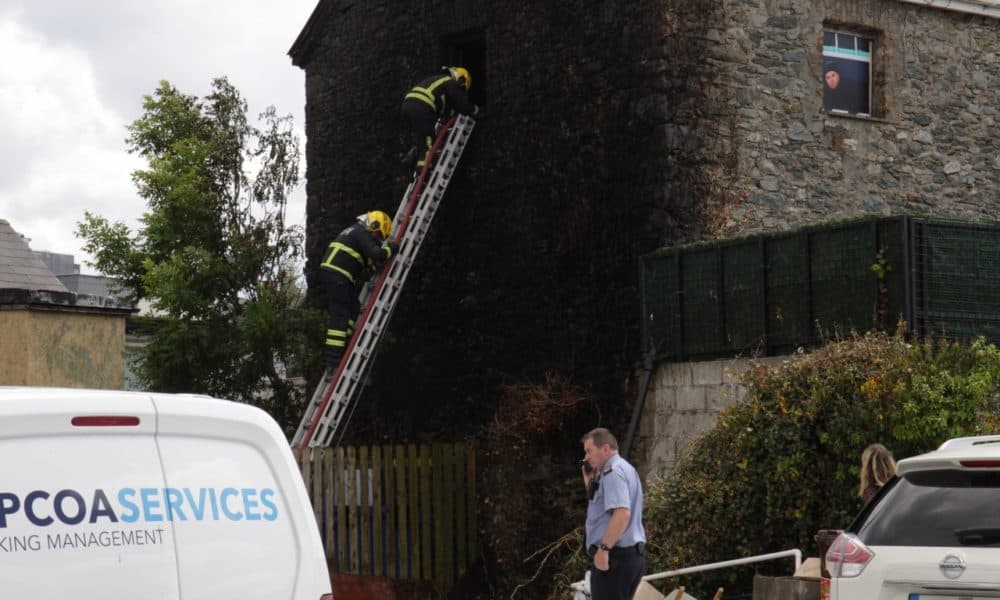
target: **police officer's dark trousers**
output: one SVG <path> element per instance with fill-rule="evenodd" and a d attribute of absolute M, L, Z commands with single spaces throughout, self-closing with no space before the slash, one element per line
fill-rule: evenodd
<path fill-rule="evenodd" d="M 411 131 L 414 145 L 417 150 L 415 169 L 417 174 L 423 169 L 428 151 L 431 149 L 436 133 L 437 113 L 426 104 L 417 100 L 408 99 L 403 102 L 401 110 L 401 116 L 404 123 Z"/>
<path fill-rule="evenodd" d="M 610 567 L 608 571 L 601 571 L 591 564 L 590 571 L 590 583 L 592 600 L 632 600 L 634 594 L 646 569 L 646 558 L 635 547 L 623 548 L 616 547 L 611 550 L 609 557 L 609 563 Z"/>
<path fill-rule="evenodd" d="M 325 268 L 319 268 L 319 274 L 326 293 L 329 318 L 324 349 L 326 356 L 327 369 L 331 374 L 335 371 L 344 355 L 348 343 L 353 332 L 355 321 L 360 310 L 359 293 L 354 284 L 341 274 L 336 271 Z"/>

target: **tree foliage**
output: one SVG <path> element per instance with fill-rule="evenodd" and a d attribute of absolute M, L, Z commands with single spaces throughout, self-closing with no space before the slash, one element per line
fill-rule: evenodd
<path fill-rule="evenodd" d="M 299 395 L 289 376 L 318 360 L 321 315 L 305 307 L 295 264 L 303 245 L 301 229 L 285 224 L 286 201 L 298 182 L 299 142 L 293 131 L 291 116 L 279 116 L 271 106 L 259 116 L 259 128 L 248 121 L 246 100 L 225 78 L 216 78 L 204 99 L 183 93 L 164 80 L 152 95 L 144 96 L 144 114 L 128 127 L 127 150 L 147 160 L 147 168 L 134 171 L 133 180 L 147 208 L 134 235 L 126 226 L 87 212 L 77 231 L 100 272 L 118 279 L 123 294 L 137 301 L 146 299 L 161 318 L 142 354 L 138 375 L 153 390 L 174 392 L 200 392 L 262 405 L 287 424 L 293 418 Z"/>
<path fill-rule="evenodd" d="M 861 451 L 872 442 L 885 443 L 899 459 L 931 450 L 950 437 L 997 432 L 997 391 L 1000 384 L 1000 350 L 980 340 L 970 344 L 943 342 L 909 342 L 900 336 L 875 333 L 834 343 L 772 369 L 758 364 L 743 375 L 749 396 L 720 416 L 716 426 L 704 434 L 674 469 L 670 477 L 648 485 L 645 522 L 652 549 L 651 570 L 660 571 L 794 548 L 816 555 L 815 533 L 820 529 L 845 527 L 860 507 L 858 492 Z M 716 571 L 680 582 L 701 593 L 709 593 L 721 584 L 731 589 L 747 582 L 752 569 Z"/>

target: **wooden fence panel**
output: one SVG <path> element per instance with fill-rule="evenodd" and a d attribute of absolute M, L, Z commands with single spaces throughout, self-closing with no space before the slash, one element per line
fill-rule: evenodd
<path fill-rule="evenodd" d="M 418 476 L 419 470 L 419 448 L 411 443 L 408 447 L 408 500 L 409 504 L 410 540 L 408 548 L 410 552 L 409 573 L 409 579 L 420 580 L 421 574 L 419 517 L 420 513 L 419 497 L 420 489 L 418 484 L 420 480 Z"/>
<path fill-rule="evenodd" d="M 406 475 L 405 447 L 397 444 L 394 448 L 395 492 L 393 496 L 395 500 L 392 504 L 396 507 L 396 535 L 394 547 L 395 551 L 395 561 L 391 576 L 397 579 L 409 578 L 407 562 L 409 553 L 403 549 L 409 548 L 409 542 L 407 526 Z"/>
<path fill-rule="evenodd" d="M 454 472 L 454 488 L 452 497 L 454 502 L 454 510 L 456 526 L 455 545 L 454 543 L 456 571 L 458 574 L 465 572 L 469 565 L 466 560 L 467 554 L 466 546 L 468 539 L 465 532 L 468 525 L 466 516 L 467 504 L 464 500 L 464 495 L 467 489 L 466 480 L 467 473 L 463 458 L 465 454 L 464 449 L 464 444 L 458 443 L 453 448 L 454 462 L 453 466 Z"/>
<path fill-rule="evenodd" d="M 345 490 L 346 494 L 345 502 L 347 506 L 347 521 L 344 526 L 348 528 L 348 560 L 343 571 L 360 573 L 358 545 L 358 537 L 360 533 L 358 525 L 358 516 L 356 480 L 356 449 L 349 447 L 347 451 L 347 466 L 345 478 L 346 484 Z"/>
<path fill-rule="evenodd" d="M 465 443 L 428 445 L 392 445 L 313 449 L 303 453 L 298 463 L 317 519 L 327 556 L 338 571 L 371 575 L 386 575 L 400 579 L 433 581 L 440 591 L 448 591 L 477 558 L 476 483 L 474 447 Z"/>
<path fill-rule="evenodd" d="M 476 468 L 474 448 L 467 443 L 465 464 L 466 472 L 466 485 L 465 500 L 467 504 L 466 519 L 466 542 L 467 561 L 470 566 L 475 563 L 478 557 L 478 521 L 476 485 Z"/>
<path fill-rule="evenodd" d="M 334 468 L 334 454 L 333 449 L 323 449 L 322 456 L 324 482 L 323 508 L 320 512 L 324 515 L 324 526 L 325 551 L 327 556 L 333 556 L 336 541 L 335 534 L 335 528 L 336 522 L 332 510 L 335 494 L 337 474 Z"/>
<path fill-rule="evenodd" d="M 359 559 L 358 568 L 360 573 L 371 573 L 370 564 L 370 554 L 372 538 L 371 533 L 371 525 L 369 475 L 369 459 L 367 446 L 361 446 L 359 450 L 358 476 L 359 480 L 359 497 L 357 501 L 360 514 L 359 523 Z"/>

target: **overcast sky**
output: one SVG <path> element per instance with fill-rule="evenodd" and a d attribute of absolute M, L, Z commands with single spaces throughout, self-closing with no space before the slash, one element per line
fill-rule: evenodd
<path fill-rule="evenodd" d="M 146 164 L 125 151 L 126 126 L 142 114 L 142 97 L 153 92 L 160 80 L 167 80 L 184 93 L 205 96 L 214 77 L 225 76 L 245 96 L 252 118 L 271 104 L 282 114 L 292 114 L 304 150 L 304 71 L 292 65 L 287 53 L 319 0 L 0 0 L 0 111 L 0 218 L 9 221 L 15 230 L 29 238 L 32 249 L 73 254 L 83 273 L 94 273 L 74 231 L 85 210 L 128 225 L 134 231 L 146 206 L 136 193 L 129 173 Z M 304 181 L 288 203 L 288 222 L 304 224 Z"/>

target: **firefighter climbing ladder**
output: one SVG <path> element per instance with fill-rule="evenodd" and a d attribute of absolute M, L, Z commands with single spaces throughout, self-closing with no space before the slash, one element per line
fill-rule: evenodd
<path fill-rule="evenodd" d="M 440 129 L 428 159 L 428 164 L 408 187 L 393 221 L 395 228 L 394 236 L 400 247 L 398 253 L 377 280 L 356 325 L 356 330 L 332 379 L 325 373 L 311 399 L 291 444 L 293 448 L 320 447 L 330 446 L 349 421 L 381 336 L 389 321 L 411 266 L 424 239 L 474 126 L 474 119 L 460 114 L 447 122 Z"/>

